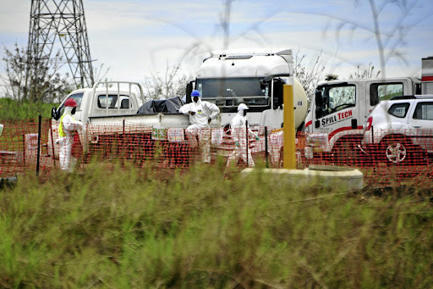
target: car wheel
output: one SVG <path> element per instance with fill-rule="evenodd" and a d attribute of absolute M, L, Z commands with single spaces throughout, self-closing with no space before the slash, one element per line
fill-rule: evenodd
<path fill-rule="evenodd" d="M 415 166 L 426 165 L 426 154 L 424 150 L 420 147 L 411 143 L 408 139 L 402 138 L 389 139 L 384 142 L 382 153 L 386 162 L 390 165 L 400 165 Z"/>
<path fill-rule="evenodd" d="M 383 155 L 385 160 L 388 164 L 395 165 L 401 165 L 407 162 L 409 150 L 408 149 L 408 143 L 405 139 L 401 138 L 397 138 L 399 139 L 389 139 L 384 142 L 383 147 Z"/>

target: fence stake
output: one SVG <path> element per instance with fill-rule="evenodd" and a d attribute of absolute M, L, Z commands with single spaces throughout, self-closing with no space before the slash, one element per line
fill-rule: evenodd
<path fill-rule="evenodd" d="M 50 119 L 50 132 L 51 140 L 52 150 L 52 154 L 53 164 L 54 168 L 56 168 L 55 151 L 53 135 L 53 132 L 52 119 Z"/>
<path fill-rule="evenodd" d="M 268 131 L 266 125 L 264 128 L 265 145 L 265 156 L 266 168 L 269 168 L 268 155 L 269 157 L 268 148 Z"/>
<path fill-rule="evenodd" d="M 246 157 L 247 167 L 249 167 L 249 158 L 248 154 L 249 146 L 248 131 L 248 122 L 247 120 L 245 124 L 246 132 Z"/>
<path fill-rule="evenodd" d="M 26 167 L 26 149 L 25 134 L 22 134 L 22 138 L 23 152 L 23 166 Z"/>
<path fill-rule="evenodd" d="M 36 169 L 36 176 L 39 176 L 40 162 L 40 154 L 41 136 L 41 116 L 39 113 L 38 120 L 38 135 L 37 152 Z"/>

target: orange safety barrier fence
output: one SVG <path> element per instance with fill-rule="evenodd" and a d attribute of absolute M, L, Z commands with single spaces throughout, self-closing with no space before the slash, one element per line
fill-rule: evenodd
<path fill-rule="evenodd" d="M 227 165 L 252 166 L 260 160 L 264 162 L 270 167 L 277 168 L 282 167 L 283 134 L 281 130 L 272 131 L 264 127 L 255 126 L 248 129 L 213 128 L 194 131 L 181 128 L 153 128 L 137 124 L 123 123 L 121 127 L 111 124 L 88 124 L 83 131 L 77 134 L 72 151 L 73 156 L 80 160 L 84 166 L 92 159 L 110 161 L 130 161 L 140 167 L 147 162 L 161 168 L 188 168 L 194 161 L 212 163 L 219 157 L 225 159 Z M 297 164 L 300 169 L 313 165 L 326 165 L 355 167 L 361 169 L 368 178 L 377 181 L 383 179 L 384 183 L 391 178 L 407 178 L 422 174 L 432 178 L 433 129 L 429 130 L 391 131 L 368 132 L 365 137 L 358 135 L 345 135 L 337 143 L 329 144 L 326 135 L 319 138 L 303 133 L 297 133 Z M 13 175 L 35 167 L 36 162 L 38 122 L 6 122 L 0 139 L 0 178 Z M 51 139 L 50 120 L 43 120 L 41 134 L 40 169 L 47 171 L 58 168 L 58 147 L 54 143 L 56 135 Z"/>
<path fill-rule="evenodd" d="M 3 126 L 3 130 L 0 139 L 0 177 L 8 177 L 13 176 L 26 170 L 36 170 L 38 151 L 38 120 L 34 121 L 10 121 L 2 122 Z M 49 154 L 47 144 L 48 140 L 49 120 L 44 120 L 41 123 L 39 166 L 40 170 L 49 170 L 53 165 L 53 161 Z"/>

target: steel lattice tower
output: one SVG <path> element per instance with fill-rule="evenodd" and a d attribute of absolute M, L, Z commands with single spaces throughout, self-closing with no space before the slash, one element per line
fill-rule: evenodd
<path fill-rule="evenodd" d="M 28 42 L 28 61 L 27 80 L 33 76 L 41 63 L 49 62 L 54 49 L 60 44 L 73 77 L 76 86 L 86 87 L 94 85 L 94 78 L 86 25 L 83 3 L 83 0 L 31 0 L 30 24 Z"/>

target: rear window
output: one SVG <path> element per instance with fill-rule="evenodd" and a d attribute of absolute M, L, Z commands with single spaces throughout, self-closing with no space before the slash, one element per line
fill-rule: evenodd
<path fill-rule="evenodd" d="M 129 109 L 130 104 L 129 103 L 129 97 L 125 95 L 120 95 L 120 102 L 118 99 L 119 95 L 107 95 L 103 94 L 105 95 L 99 95 L 97 99 L 97 104 L 98 108 L 105 109 L 108 107 L 110 109 L 119 109 L 117 108 L 124 109 Z"/>
<path fill-rule="evenodd" d="M 410 105 L 409 103 L 397 103 L 395 104 L 394 104 L 389 108 L 388 113 L 394 116 L 400 118 L 405 118 Z"/>
<path fill-rule="evenodd" d="M 422 103 L 418 103 L 415 110 L 413 118 L 415 119 L 424 120 L 433 120 L 433 102 L 420 102 Z"/>

